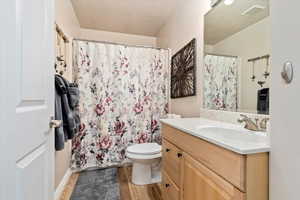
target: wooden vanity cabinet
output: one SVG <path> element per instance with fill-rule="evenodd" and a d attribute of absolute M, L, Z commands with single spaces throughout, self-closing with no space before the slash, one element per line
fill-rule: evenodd
<path fill-rule="evenodd" d="M 247 155 L 241 155 L 228 150 L 176 129 L 164 124 L 162 129 L 163 139 L 163 161 L 162 165 L 163 173 L 163 196 L 164 200 L 268 200 L 268 153 L 263 153 Z"/>

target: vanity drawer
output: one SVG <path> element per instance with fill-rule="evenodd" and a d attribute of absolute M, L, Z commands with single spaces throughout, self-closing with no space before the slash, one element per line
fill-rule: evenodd
<path fill-rule="evenodd" d="M 163 138 L 171 142 L 175 145 L 181 149 L 184 149 L 184 151 L 197 160 L 235 186 L 241 190 L 245 192 L 246 188 L 245 183 L 245 169 L 246 157 L 242 155 L 235 153 L 201 139 L 164 124 L 163 125 L 162 130 Z"/>
<path fill-rule="evenodd" d="M 162 186 L 162 192 L 163 200 L 179 200 L 180 198 L 180 191 L 176 184 L 171 180 L 166 172 L 163 171 Z"/>
<path fill-rule="evenodd" d="M 162 163 L 163 169 L 169 176 L 177 185 L 178 186 L 180 185 L 181 165 L 182 155 L 182 151 L 179 149 L 174 145 L 165 140 L 163 140 L 163 152 Z"/>

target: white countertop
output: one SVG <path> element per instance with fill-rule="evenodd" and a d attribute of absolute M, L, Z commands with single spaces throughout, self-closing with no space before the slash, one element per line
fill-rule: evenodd
<path fill-rule="evenodd" d="M 261 153 L 270 151 L 270 143 L 266 133 L 249 131 L 245 129 L 241 126 L 222 122 L 214 121 L 202 118 L 180 118 L 176 119 L 161 119 L 160 121 L 163 123 L 178 129 L 194 136 L 202 139 L 224 148 L 243 155 L 250 154 Z"/>

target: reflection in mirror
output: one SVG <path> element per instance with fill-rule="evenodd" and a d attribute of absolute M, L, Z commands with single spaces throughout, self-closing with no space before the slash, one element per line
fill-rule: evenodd
<path fill-rule="evenodd" d="M 269 114 L 269 89 L 271 76 L 270 53 L 270 31 L 269 0 L 253 0 L 249 1 L 241 0 L 236 0 L 233 4 L 227 5 L 222 1 L 210 11 L 205 17 L 205 36 L 204 81 L 203 85 L 204 89 L 203 100 L 205 109 L 209 109 L 244 112 L 264 114 Z"/>

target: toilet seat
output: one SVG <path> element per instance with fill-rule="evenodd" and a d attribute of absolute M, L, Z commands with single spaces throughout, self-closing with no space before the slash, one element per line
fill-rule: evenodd
<path fill-rule="evenodd" d="M 127 152 L 128 154 L 132 154 L 144 156 L 148 156 L 157 154 L 161 154 L 162 148 L 161 146 L 156 143 L 146 143 L 142 144 L 136 144 L 131 146 L 127 148 Z"/>
<path fill-rule="evenodd" d="M 127 152 L 126 155 L 128 158 L 136 160 L 148 160 L 152 159 L 161 158 L 162 156 L 162 154 L 160 153 L 150 155 L 136 154 Z"/>

